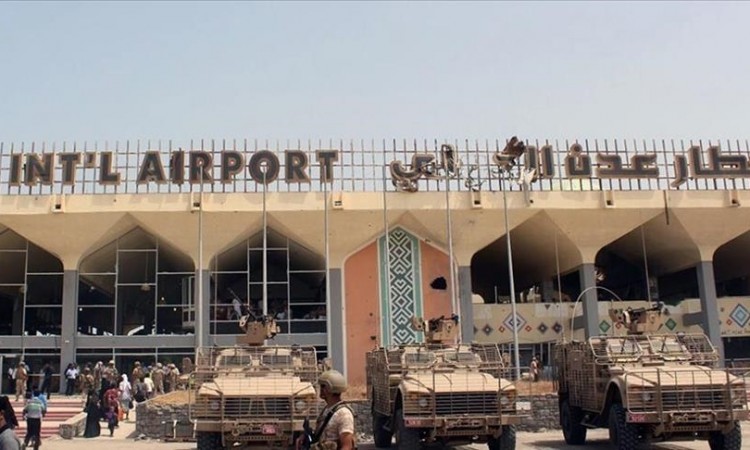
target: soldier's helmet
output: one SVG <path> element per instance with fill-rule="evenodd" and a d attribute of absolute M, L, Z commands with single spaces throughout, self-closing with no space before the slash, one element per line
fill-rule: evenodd
<path fill-rule="evenodd" d="M 163 364 L 159 362 L 159 363 L 156 364 L 156 367 L 160 369 L 164 366 L 161 365 Z"/>
<path fill-rule="evenodd" d="M 115 361 L 113 360 L 111 360 L 107 363 L 110 365 L 114 365 L 115 363 Z"/>
<path fill-rule="evenodd" d="M 334 394 L 341 394 L 347 390 L 347 382 L 345 377 L 339 372 L 335 370 L 328 370 L 323 372 L 319 378 L 318 383 L 319 385 L 328 387 L 330 392 Z"/>
<path fill-rule="evenodd" d="M 141 364 L 140 361 L 135 361 L 135 364 L 134 362 L 135 367 L 140 367 Z"/>

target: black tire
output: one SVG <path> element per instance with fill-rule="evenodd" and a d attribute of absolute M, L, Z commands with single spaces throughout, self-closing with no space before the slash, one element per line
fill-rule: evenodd
<path fill-rule="evenodd" d="M 611 406 L 609 413 L 609 431 L 610 441 L 616 450 L 632 450 L 637 448 L 638 444 L 638 429 L 633 425 L 626 422 L 626 411 L 620 403 L 616 403 Z"/>
<path fill-rule="evenodd" d="M 579 407 L 571 407 L 567 399 L 560 402 L 559 410 L 560 423 L 566 444 L 571 445 L 584 445 L 586 440 L 587 428 L 582 425 L 583 413 Z"/>
<path fill-rule="evenodd" d="M 396 448 L 400 450 L 412 450 L 421 448 L 421 438 L 419 429 L 405 427 L 403 411 L 399 409 L 396 413 L 395 435 L 396 439 Z"/>
<path fill-rule="evenodd" d="M 392 443 L 393 431 L 385 429 L 389 418 L 374 411 L 372 413 L 372 423 L 374 443 L 377 448 L 390 448 Z"/>
<path fill-rule="evenodd" d="M 223 450 L 222 437 L 220 433 L 206 432 L 196 432 L 197 450 Z"/>
<path fill-rule="evenodd" d="M 515 450 L 516 446 L 516 431 L 515 426 L 511 425 L 503 425 L 502 428 L 502 435 L 498 438 L 491 437 L 487 443 L 489 450 Z"/>
<path fill-rule="evenodd" d="M 724 434 L 720 432 L 712 432 L 709 436 L 709 445 L 711 450 L 740 450 L 742 446 L 742 439 L 740 423 L 735 421 L 733 428 L 728 433 Z"/>

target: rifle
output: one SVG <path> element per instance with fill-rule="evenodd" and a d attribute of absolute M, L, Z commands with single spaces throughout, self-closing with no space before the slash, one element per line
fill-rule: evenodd
<path fill-rule="evenodd" d="M 309 419 L 305 418 L 303 425 L 303 430 L 302 441 L 300 446 L 300 450 L 310 450 L 314 437 L 314 431 L 310 425 Z"/>

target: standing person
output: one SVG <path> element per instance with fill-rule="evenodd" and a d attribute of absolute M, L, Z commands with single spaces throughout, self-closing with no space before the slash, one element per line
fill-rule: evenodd
<path fill-rule="evenodd" d="M 102 378 L 108 382 L 110 386 L 117 386 L 120 380 L 119 372 L 115 366 L 115 360 L 110 360 L 106 368 L 102 372 Z"/>
<path fill-rule="evenodd" d="M 94 383 L 94 391 L 96 392 L 102 390 L 102 381 L 103 363 L 99 360 L 94 367 L 93 371 Z"/>
<path fill-rule="evenodd" d="M 123 411 L 125 418 L 124 420 L 129 420 L 129 411 L 131 407 L 132 401 L 132 386 L 128 380 L 126 373 L 121 375 L 122 380 L 119 385 L 119 399 L 120 409 Z"/>
<path fill-rule="evenodd" d="M 18 438 L 15 433 L 6 420 L 5 410 L 4 412 L 3 410 L 1 415 L 0 413 L 0 449 L 5 450 L 20 450 L 21 446 L 20 440 Z"/>
<path fill-rule="evenodd" d="M 135 361 L 134 366 L 134 370 L 133 368 L 131 379 L 133 383 L 135 383 L 142 378 L 145 374 L 144 370 L 139 361 Z"/>
<path fill-rule="evenodd" d="M 118 425 L 118 414 L 114 406 L 110 406 L 105 413 L 105 419 L 106 419 L 110 435 L 108 436 L 113 437 L 114 430 Z"/>
<path fill-rule="evenodd" d="M 78 370 L 74 363 L 70 363 L 67 367 L 65 372 L 66 384 L 66 391 L 65 395 L 70 396 L 74 394 L 75 388 L 75 384 L 78 377 Z"/>
<path fill-rule="evenodd" d="M 51 391 L 50 393 L 52 377 L 54 373 L 52 365 L 48 362 L 43 365 L 42 371 L 42 381 L 40 389 L 40 393 L 46 394 L 46 396 L 49 400 L 51 397 Z"/>
<path fill-rule="evenodd" d="M 27 388 L 28 372 L 25 364 L 22 360 L 16 369 L 16 401 L 19 401 L 19 398 L 23 399 L 25 396 Z"/>
<path fill-rule="evenodd" d="M 169 364 L 169 371 L 167 374 L 168 380 L 169 378 L 170 391 L 176 391 L 179 386 L 180 372 L 178 368 L 177 368 L 175 364 Z"/>
<path fill-rule="evenodd" d="M 9 393 L 12 394 L 15 392 L 16 386 L 16 377 L 17 365 L 12 362 L 9 365 L 7 372 L 7 376 L 9 384 Z"/>
<path fill-rule="evenodd" d="M 42 418 L 46 413 L 46 409 L 38 397 L 26 395 L 31 398 L 29 398 L 23 410 L 23 416 L 25 417 L 27 425 L 27 433 L 24 439 L 24 447 L 27 447 L 32 438 L 36 444 L 35 448 L 41 445 L 41 435 L 40 437 Z"/>
<path fill-rule="evenodd" d="M 137 380 L 133 380 L 132 386 L 133 388 L 133 393 L 132 398 L 134 402 L 141 403 L 147 400 L 147 388 L 145 382 L 145 377 L 141 377 L 141 378 Z"/>
<path fill-rule="evenodd" d="M 305 438 L 312 438 L 310 443 L 321 449 L 334 448 L 341 450 L 351 450 L 355 448 L 354 431 L 354 415 L 349 406 L 342 400 L 341 395 L 347 390 L 347 381 L 341 373 L 335 370 L 328 370 L 320 376 L 318 381 L 320 388 L 320 398 L 326 402 L 326 406 L 317 418 L 315 430 L 312 436 L 302 436 L 296 440 L 295 447 L 299 450 L 303 445 Z"/>
<path fill-rule="evenodd" d="M 540 371 L 540 367 L 539 362 L 537 358 L 537 356 L 533 356 L 530 365 L 530 372 L 531 378 L 533 382 L 537 382 L 539 381 Z"/>
<path fill-rule="evenodd" d="M 119 425 L 119 419 L 121 414 L 119 401 L 119 391 L 117 385 L 108 387 L 102 398 L 102 410 L 105 415 L 112 406 L 117 416 L 117 422 L 115 426 L 118 427 Z"/>
<path fill-rule="evenodd" d="M 0 411 L 5 418 L 6 424 L 12 429 L 17 428 L 19 424 L 12 405 L 10 401 L 8 396 L 0 396 Z"/>
<path fill-rule="evenodd" d="M 144 377 L 143 383 L 145 386 L 145 390 L 146 398 L 149 399 L 153 398 L 154 394 L 154 383 L 151 377 L 150 373 Z"/>
<path fill-rule="evenodd" d="M 100 437 L 101 429 L 100 423 L 101 417 L 101 409 L 98 397 L 93 391 L 88 397 L 86 405 L 84 410 L 87 414 L 86 421 L 86 425 L 84 433 L 84 438 Z"/>
<path fill-rule="evenodd" d="M 92 393 L 96 393 L 95 384 L 94 378 L 89 367 L 87 365 L 83 370 L 81 377 L 81 388 L 84 398 L 88 399 L 89 395 Z"/>
<path fill-rule="evenodd" d="M 164 372 L 162 368 L 162 363 L 157 363 L 155 370 L 152 371 L 152 377 L 155 388 L 154 395 L 155 396 L 164 394 Z"/>

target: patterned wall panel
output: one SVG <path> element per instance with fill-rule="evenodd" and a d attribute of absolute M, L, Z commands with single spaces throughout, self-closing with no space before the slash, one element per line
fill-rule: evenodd
<path fill-rule="evenodd" d="M 574 309 L 573 303 L 522 303 L 517 305 L 519 342 L 526 344 L 543 343 L 564 338 L 583 339 L 583 329 L 570 333 L 572 316 L 582 316 L 581 305 Z M 508 343 L 513 341 L 513 320 L 510 304 L 473 304 L 475 340 L 482 342 L 493 342 Z M 721 323 L 721 333 L 722 337 L 743 336 L 750 336 L 750 297 L 724 297 L 718 299 L 719 318 Z M 703 332 L 699 325 L 686 325 L 683 319 L 685 315 L 700 313 L 700 299 L 687 299 L 675 306 L 667 306 L 660 333 L 676 332 L 697 333 Z M 646 301 L 628 301 L 626 306 L 620 303 L 599 302 L 599 330 L 602 334 L 615 335 L 625 334 L 626 330 L 620 324 L 612 323 L 607 310 L 612 306 L 620 308 L 627 306 L 635 308 L 649 306 Z"/>
<path fill-rule="evenodd" d="M 411 329 L 410 322 L 412 316 L 422 316 L 422 299 L 420 265 L 420 249 L 418 239 L 400 227 L 389 231 L 389 237 L 387 245 L 384 236 L 378 240 L 378 246 L 380 290 L 380 307 L 382 320 L 381 329 L 381 334 L 384 345 L 409 343 L 422 341 L 421 335 Z"/>

